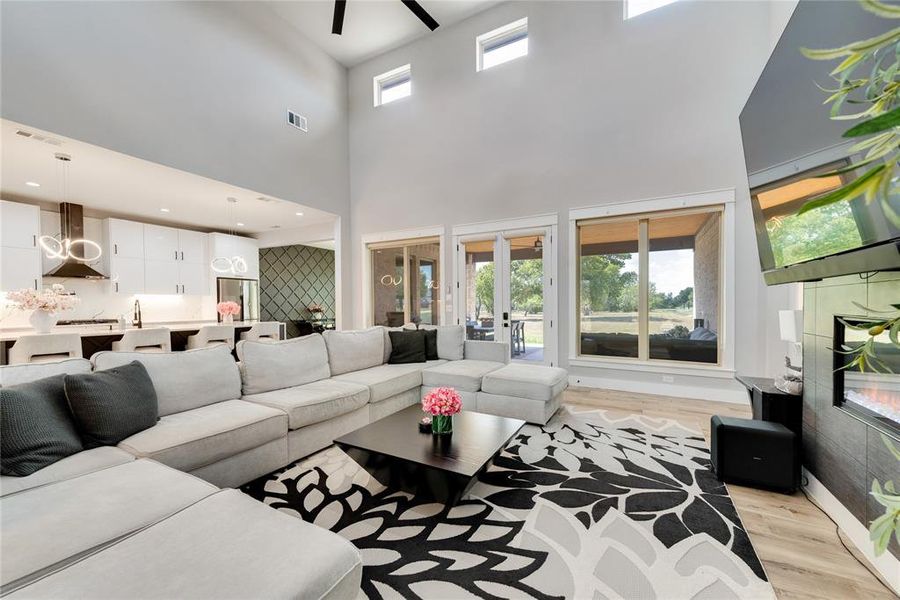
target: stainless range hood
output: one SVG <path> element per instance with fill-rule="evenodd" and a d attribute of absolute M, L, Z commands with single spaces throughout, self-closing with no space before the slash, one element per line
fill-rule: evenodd
<path fill-rule="evenodd" d="M 60 203 L 61 239 L 75 240 L 84 238 L 83 205 L 68 203 Z M 107 279 L 107 277 L 83 262 L 67 256 L 62 263 L 43 275 L 47 277 L 79 278 L 88 279 Z"/>

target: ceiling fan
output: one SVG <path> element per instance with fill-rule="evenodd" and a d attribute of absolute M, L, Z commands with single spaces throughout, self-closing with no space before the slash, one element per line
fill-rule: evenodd
<path fill-rule="evenodd" d="M 404 5 L 432 31 L 439 27 L 438 23 L 419 3 L 414 0 L 401 0 Z M 332 30 L 333 34 L 341 35 L 342 31 L 347 0 L 335 0 Z"/>

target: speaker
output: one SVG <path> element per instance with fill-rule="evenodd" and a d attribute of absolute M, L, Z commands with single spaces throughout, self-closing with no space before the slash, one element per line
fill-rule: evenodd
<path fill-rule="evenodd" d="M 800 466 L 799 441 L 792 431 L 780 423 L 716 416 L 711 417 L 711 460 L 714 473 L 720 481 L 792 494 L 798 488 L 800 483 Z"/>

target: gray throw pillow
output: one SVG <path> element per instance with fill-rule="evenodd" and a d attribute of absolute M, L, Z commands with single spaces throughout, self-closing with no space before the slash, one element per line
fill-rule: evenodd
<path fill-rule="evenodd" d="M 82 442 L 69 409 L 64 389 L 64 373 L 26 383 L 2 387 L 0 391 L 0 471 L 5 476 L 27 476 L 83 449 Z"/>
<path fill-rule="evenodd" d="M 86 449 L 107 445 L 115 445 L 127 437 L 154 426 L 158 419 L 158 403 L 155 389 L 145 366 L 136 360 L 126 365 L 92 373 L 65 376 L 65 393 Z"/>

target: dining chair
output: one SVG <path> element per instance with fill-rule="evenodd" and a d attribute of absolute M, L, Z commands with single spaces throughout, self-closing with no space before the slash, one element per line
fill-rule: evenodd
<path fill-rule="evenodd" d="M 260 322 L 255 324 L 248 330 L 241 333 L 240 340 L 257 341 L 276 341 L 281 340 L 281 323 L 272 321 L 270 322 Z"/>
<path fill-rule="evenodd" d="M 18 338 L 15 343 L 9 350 L 8 358 L 9 364 L 20 364 L 53 362 L 69 358 L 82 358 L 82 351 L 81 336 L 76 333 L 66 333 L 60 334 L 43 334 L 25 335 Z"/>
<path fill-rule="evenodd" d="M 197 334 L 192 335 L 187 337 L 187 349 L 194 349 L 223 344 L 227 345 L 230 349 L 234 349 L 235 345 L 235 329 L 233 325 L 207 325 L 200 328 Z"/>
<path fill-rule="evenodd" d="M 126 351 L 152 353 L 171 352 L 171 331 L 167 328 L 151 328 L 147 329 L 135 329 L 127 330 L 120 340 L 112 343 L 112 351 Z"/>

